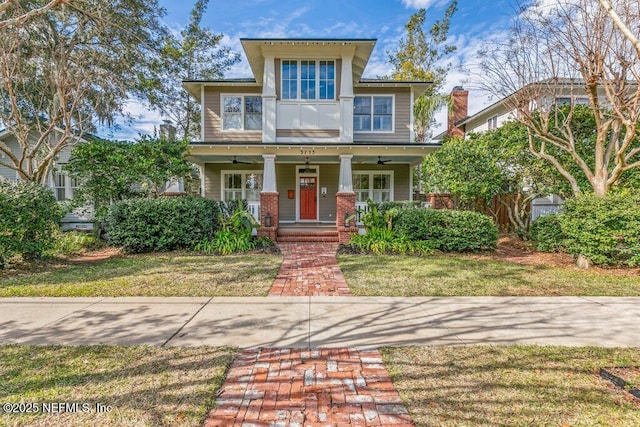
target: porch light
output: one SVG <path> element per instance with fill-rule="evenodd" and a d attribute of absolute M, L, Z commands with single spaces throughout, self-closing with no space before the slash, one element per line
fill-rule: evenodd
<path fill-rule="evenodd" d="M 269 214 L 271 213 L 267 213 L 264 218 L 265 223 L 265 227 L 271 227 L 272 225 L 272 216 Z"/>

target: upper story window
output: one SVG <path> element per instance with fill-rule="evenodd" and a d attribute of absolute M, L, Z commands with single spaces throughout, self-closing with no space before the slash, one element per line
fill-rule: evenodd
<path fill-rule="evenodd" d="M 285 100 L 294 100 L 298 99 L 307 100 L 335 100 L 335 62 L 324 60 L 282 60 L 282 76 L 281 80 L 282 93 L 281 97 Z"/>
<path fill-rule="evenodd" d="M 488 130 L 492 130 L 497 129 L 498 125 L 498 116 L 496 115 L 487 120 L 487 126 Z"/>
<path fill-rule="evenodd" d="M 354 99 L 354 132 L 393 132 L 393 96 L 356 96 Z"/>
<path fill-rule="evenodd" d="M 262 100 L 261 96 L 249 95 L 222 95 L 222 130 L 262 130 Z"/>
<path fill-rule="evenodd" d="M 559 106 L 568 106 L 572 105 L 572 101 L 575 105 L 589 105 L 589 101 L 588 98 L 580 97 L 570 98 L 572 97 L 560 97 L 556 98 L 556 105 Z"/>

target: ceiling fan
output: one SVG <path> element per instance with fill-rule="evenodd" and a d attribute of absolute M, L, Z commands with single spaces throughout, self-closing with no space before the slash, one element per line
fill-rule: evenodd
<path fill-rule="evenodd" d="M 378 165 L 382 165 L 386 164 L 386 163 L 391 161 L 390 159 L 388 160 L 382 160 L 380 155 L 379 157 L 378 155 L 378 159 L 377 163 Z"/>
<path fill-rule="evenodd" d="M 233 156 L 233 159 L 232 164 L 252 164 L 249 162 L 241 161 L 237 160 L 237 156 Z"/>

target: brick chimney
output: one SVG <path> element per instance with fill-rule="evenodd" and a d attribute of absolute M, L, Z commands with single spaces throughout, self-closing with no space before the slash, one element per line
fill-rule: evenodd
<path fill-rule="evenodd" d="M 455 126 L 455 123 L 467 117 L 468 113 L 468 94 L 470 93 L 461 86 L 457 86 L 452 89 L 451 95 L 453 106 L 452 110 L 448 114 L 448 128 L 447 133 L 448 137 L 463 137 L 465 132 L 461 129 Z"/>

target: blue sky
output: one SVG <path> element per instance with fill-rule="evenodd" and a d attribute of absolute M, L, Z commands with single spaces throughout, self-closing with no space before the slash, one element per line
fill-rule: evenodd
<path fill-rule="evenodd" d="M 239 39 L 243 37 L 377 38 L 377 44 L 365 72 L 365 77 L 375 77 L 390 72 L 386 51 L 395 48 L 404 33 L 404 26 L 411 15 L 421 7 L 427 8 L 425 31 L 429 29 L 435 20 L 441 18 L 448 4 L 448 0 L 336 0 L 309 1 L 283 0 L 211 0 L 202 24 L 215 32 L 224 34 L 223 44 L 240 53 L 243 60 L 227 73 L 226 77 L 251 77 L 250 70 L 243 54 Z M 449 60 L 455 66 L 449 74 L 445 90 L 461 84 L 470 90 L 470 113 L 474 113 L 491 102 L 487 95 L 473 88 L 473 66 L 477 52 L 487 39 L 504 32 L 514 11 L 511 0 L 484 1 L 480 0 L 459 0 L 458 10 L 453 17 L 449 40 L 459 48 Z M 133 126 L 121 124 L 121 129 L 109 131 L 107 136 L 122 139 L 135 137 L 139 133 L 150 133 L 160 122 L 158 115 L 136 102 L 131 102 L 128 109 L 136 119 Z M 187 0 L 160 0 L 161 5 L 166 9 L 165 23 L 178 32 L 187 22 L 193 3 Z M 446 120 L 444 112 L 437 118 L 443 124 Z M 439 133 L 443 128 L 442 124 L 434 133 Z"/>

